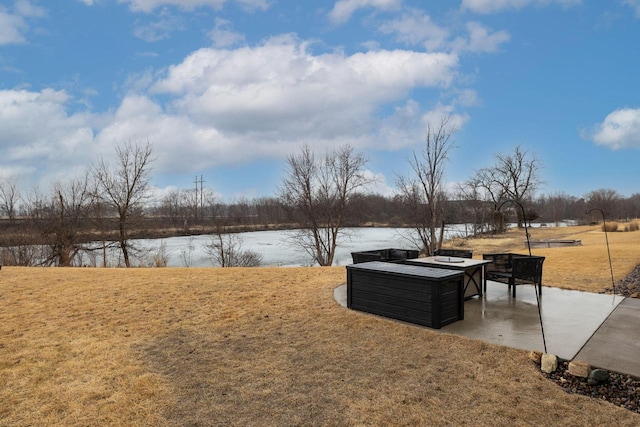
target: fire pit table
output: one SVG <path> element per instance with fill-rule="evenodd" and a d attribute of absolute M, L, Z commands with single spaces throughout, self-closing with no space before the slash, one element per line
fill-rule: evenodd
<path fill-rule="evenodd" d="M 409 259 L 402 262 L 408 265 L 412 265 L 463 271 L 464 273 L 464 298 L 468 299 L 476 295 L 481 297 L 483 294 L 483 286 L 486 279 L 486 265 L 490 263 L 490 260 L 480 260 L 467 258 L 443 256 L 433 256 L 429 257 Z"/>
<path fill-rule="evenodd" d="M 463 291 L 464 275 L 462 271 L 377 261 L 347 265 L 347 306 L 350 308 L 431 327 L 436 329 L 464 318 L 464 302 Z"/>

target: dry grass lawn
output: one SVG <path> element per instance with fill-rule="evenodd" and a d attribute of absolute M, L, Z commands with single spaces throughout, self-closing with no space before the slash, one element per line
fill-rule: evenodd
<path fill-rule="evenodd" d="M 543 285 L 590 292 L 602 292 L 611 286 L 611 272 L 607 250 L 606 239 L 608 239 L 615 282 L 624 279 L 640 262 L 640 232 L 612 232 L 606 234 L 597 226 L 555 227 L 529 229 L 530 241 L 543 240 L 562 239 L 581 240 L 582 245 L 551 248 L 532 248 L 532 254 L 546 257 L 543 267 Z M 474 249 L 474 258 L 482 258 L 482 253 L 499 252 L 512 252 L 528 254 L 524 230 L 510 229 L 507 233 L 493 237 L 474 239 L 456 239 L 448 246 Z"/>
<path fill-rule="evenodd" d="M 345 309 L 333 301 L 333 289 L 345 280 L 345 268 L 173 269 L 49 269 L 5 267 L 0 272 L 0 422 L 1 426 L 188 425 L 496 425 L 639 426 L 639 415 L 603 402 L 568 394 L 542 377 L 525 352 L 472 340 Z M 593 229 L 572 229 L 583 240 L 583 247 L 535 250 L 547 256 L 544 284 L 600 291 L 610 283 L 604 236 Z M 620 278 L 640 261 L 640 232 L 609 234 L 616 275 Z M 515 236 L 473 243 L 503 250 Z M 533 239 L 542 238 L 534 229 Z"/>

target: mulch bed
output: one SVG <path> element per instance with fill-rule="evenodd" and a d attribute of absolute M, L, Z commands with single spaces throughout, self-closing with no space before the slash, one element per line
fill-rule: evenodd
<path fill-rule="evenodd" d="M 640 414 L 640 379 L 632 376 L 609 371 L 609 380 L 606 384 L 596 385 L 588 384 L 587 379 L 574 376 L 568 372 L 568 361 L 559 362 L 558 370 L 550 374 L 542 374 L 553 381 L 569 393 L 576 393 L 598 399 L 602 399 L 621 407 Z M 627 277 L 615 284 L 615 294 L 629 297 L 640 297 L 640 266 L 637 266 Z M 614 288 L 607 288 L 606 292 L 613 294 Z"/>

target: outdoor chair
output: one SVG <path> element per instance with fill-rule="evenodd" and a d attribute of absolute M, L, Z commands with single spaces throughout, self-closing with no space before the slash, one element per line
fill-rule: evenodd
<path fill-rule="evenodd" d="M 484 292 L 486 293 L 486 288 L 487 280 L 503 281 L 504 279 L 498 278 L 499 274 L 504 273 L 511 273 L 511 261 L 513 254 L 509 253 L 491 253 L 487 254 L 483 254 L 483 260 L 487 260 L 492 261 L 486 265 L 485 269 Z"/>
<path fill-rule="evenodd" d="M 492 273 L 497 272 L 502 273 L 511 271 L 511 260 L 514 254 L 510 253 L 491 253 L 489 254 L 483 254 L 483 259 L 492 261 L 486 266 L 486 272 L 489 277 Z"/>
<path fill-rule="evenodd" d="M 512 296 L 516 298 L 516 286 L 523 284 L 533 284 L 539 296 L 542 292 L 542 268 L 545 257 L 539 256 L 529 256 L 514 254 L 484 254 L 482 258 L 493 260 L 493 262 L 487 265 L 487 278 L 496 281 L 506 283 L 510 292 L 513 287 Z"/>
<path fill-rule="evenodd" d="M 434 256 L 446 256 L 464 258 L 473 258 L 473 251 L 464 249 L 446 249 L 440 248 L 442 249 L 434 249 Z"/>

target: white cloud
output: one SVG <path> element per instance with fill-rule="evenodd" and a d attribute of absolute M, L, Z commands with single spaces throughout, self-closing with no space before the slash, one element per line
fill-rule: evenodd
<path fill-rule="evenodd" d="M 434 50 L 442 47 L 449 36 L 449 30 L 434 23 L 428 15 L 419 10 L 411 10 L 404 13 L 400 18 L 383 23 L 378 29 L 385 34 L 395 34 L 397 41 L 412 45 L 423 44 L 429 50 Z"/>
<path fill-rule="evenodd" d="M 449 105 L 438 104 L 434 108 L 423 115 L 421 119 L 422 125 L 422 129 L 427 129 L 428 124 L 433 128 L 439 126 L 443 117 L 449 117 L 448 127 L 460 130 L 469 119 L 468 114 L 460 114 L 455 112 L 455 105 Z"/>
<path fill-rule="evenodd" d="M 470 10 L 477 13 L 492 13 L 501 11 L 507 9 L 521 9 L 534 1 L 532 0 L 463 0 L 462 5 L 462 10 Z"/>
<path fill-rule="evenodd" d="M 462 106 L 467 107 L 471 107 L 481 105 L 481 101 L 479 100 L 478 95 L 476 91 L 471 89 L 461 89 L 454 92 L 455 97 L 453 104 Z"/>
<path fill-rule="evenodd" d="M 419 105 L 405 101 L 411 92 L 425 88 L 447 89 L 455 80 L 459 64 L 456 54 L 386 50 L 348 55 L 342 52 L 313 54 L 307 44 L 289 35 L 266 40 L 262 45 L 232 49 L 199 49 L 159 77 L 152 69 L 135 76 L 123 87 L 127 92 L 116 109 L 101 116 L 85 113 L 70 113 L 70 107 L 79 103 L 66 92 L 49 89 L 38 91 L 0 91 L 0 173 L 17 168 L 24 174 L 42 172 L 47 181 L 83 171 L 101 154 L 108 158 L 113 155 L 114 144 L 130 141 L 150 141 L 158 158 L 153 173 L 190 172 L 216 166 L 247 163 L 257 159 L 281 159 L 304 144 L 323 149 L 348 144 L 360 149 L 372 146 L 381 149 L 410 145 L 420 141 L 422 112 Z M 407 104 L 394 113 L 386 109 L 397 102 Z M 398 143 L 391 138 L 394 132 L 407 136 Z"/>
<path fill-rule="evenodd" d="M 121 90 L 124 94 L 135 94 L 144 93 L 155 81 L 159 74 L 151 69 L 146 69 L 143 71 L 129 74 L 122 85 Z"/>
<path fill-rule="evenodd" d="M 378 28 L 384 34 L 395 34 L 396 41 L 411 45 L 421 44 L 429 51 L 449 49 L 459 52 L 466 51 L 480 53 L 492 53 L 498 51 L 501 45 L 510 39 L 509 33 L 505 31 L 494 31 L 477 22 L 468 22 L 465 27 L 467 32 L 465 37 L 456 37 L 453 41 L 449 40 L 452 30 L 438 25 L 432 21 L 428 15 L 419 10 L 407 10 L 400 18 L 384 22 Z"/>
<path fill-rule="evenodd" d="M 423 53 L 401 50 L 360 53 L 349 56 L 339 53 L 314 56 L 307 51 L 306 44 L 285 37 L 273 39 L 258 47 L 232 50 L 200 49 L 189 56 L 180 64 L 170 68 L 167 77 L 151 88 L 153 93 L 171 94 L 177 97 L 172 109 L 193 117 L 197 122 L 208 124 L 223 132 L 237 134 L 261 133 L 265 141 L 285 134 L 291 140 L 303 138 L 329 139 L 360 132 L 362 126 L 368 126 L 374 111 L 382 105 L 403 99 L 411 89 L 423 87 L 446 87 L 453 80 L 458 61 L 456 55 L 439 53 Z"/>
<path fill-rule="evenodd" d="M 624 0 L 623 4 L 632 8 L 635 10 L 636 18 L 640 18 L 640 0 Z"/>
<path fill-rule="evenodd" d="M 258 10 L 262 11 L 267 10 L 270 6 L 270 0 L 236 0 L 244 10 L 248 12 L 252 12 Z"/>
<path fill-rule="evenodd" d="M 467 51 L 477 53 L 490 53 L 497 52 L 502 44 L 510 40 L 510 36 L 508 32 L 502 30 L 493 32 L 488 28 L 477 22 L 468 22 L 466 26 L 468 37 L 459 37 L 451 43 L 453 49 L 457 51 Z"/>
<path fill-rule="evenodd" d="M 439 125 L 443 117 L 449 117 L 449 124 L 453 127 L 460 129 L 469 119 L 468 114 L 461 114 L 456 112 L 456 104 L 462 105 L 457 98 L 453 102 L 446 105 L 438 102 L 430 111 L 424 112 L 416 101 L 410 100 L 403 105 L 396 107 L 393 114 L 381 120 L 379 127 L 379 139 L 384 142 L 389 149 L 396 150 L 414 146 L 420 141 L 428 124 L 432 127 Z M 470 91 L 464 91 L 466 96 L 471 97 Z"/>
<path fill-rule="evenodd" d="M 214 47 L 221 48 L 225 48 L 234 46 L 244 41 L 244 35 L 234 31 L 233 30 L 231 22 L 220 18 L 216 18 L 214 29 L 209 33 Z"/>
<path fill-rule="evenodd" d="M 167 38 L 175 31 L 184 30 L 184 24 L 181 18 L 171 14 L 166 10 L 161 13 L 160 18 L 156 21 L 151 23 L 137 26 L 134 30 L 134 36 L 148 42 L 156 42 Z"/>
<path fill-rule="evenodd" d="M 609 114 L 602 123 L 598 125 L 596 130 L 591 137 L 594 142 L 600 145 L 608 146 L 613 149 L 634 148 L 640 148 L 640 109 L 623 108 L 615 111 Z"/>
<path fill-rule="evenodd" d="M 0 45 L 24 43 L 25 41 L 24 32 L 27 27 L 26 23 L 22 17 L 8 13 L 7 11 L 0 6 Z"/>
<path fill-rule="evenodd" d="M 23 90 L 0 90 L 0 171 L 9 168 L 29 178 L 32 173 L 37 172 L 49 180 L 68 175 L 73 170 L 79 167 L 84 167 L 91 161 L 93 134 L 92 125 L 96 118 L 82 113 L 74 114 L 67 114 L 67 105 L 72 99 L 66 92 L 46 89 L 39 92 L 34 92 Z"/>
<path fill-rule="evenodd" d="M 381 173 L 378 173 L 367 169 L 363 171 L 363 174 L 369 182 L 363 189 L 364 194 L 370 194 L 386 196 L 392 196 L 397 194 L 397 190 L 394 186 L 389 184 L 385 175 Z"/>
<path fill-rule="evenodd" d="M 117 141 L 136 140 L 150 140 L 159 156 L 156 166 L 158 172 L 190 171 L 214 166 L 245 163 L 262 158 L 283 158 L 303 144 L 323 149 L 345 144 L 360 148 L 375 144 L 377 149 L 394 148 L 399 145 L 382 133 L 393 134 L 395 125 L 407 130 L 406 122 L 384 118 L 380 112 L 386 105 L 404 100 L 410 91 L 426 87 L 447 87 L 455 77 L 458 61 L 455 55 L 405 51 L 382 51 L 345 55 L 341 53 L 314 55 L 307 50 L 306 44 L 291 37 L 279 37 L 255 47 L 244 47 L 233 50 L 201 49 L 191 54 L 181 63 L 170 68 L 166 76 L 152 85 L 148 95 L 127 95 L 108 125 L 103 128 L 96 138 L 97 145 L 110 146 Z M 416 104 L 412 119 L 419 135 L 422 113 Z M 174 99 L 163 106 L 149 96 L 156 96 L 163 100 Z M 413 134 L 411 144 L 420 140 Z"/>
<path fill-rule="evenodd" d="M 403 105 L 396 107 L 391 115 L 381 120 L 378 132 L 379 139 L 388 147 L 393 150 L 397 150 L 415 145 L 419 137 L 423 132 L 421 118 L 422 112 L 418 103 L 413 100 L 409 100 Z"/>
<path fill-rule="evenodd" d="M 31 18 L 38 17 L 44 17 L 46 13 L 44 8 L 37 6 L 33 5 L 30 1 L 26 0 L 17 0 L 15 3 L 15 10 L 17 14 L 21 16 Z"/>
<path fill-rule="evenodd" d="M 486 14 L 500 12 L 506 10 L 518 10 L 530 5 L 544 6 L 551 4 L 558 4 L 564 7 L 570 7 L 576 5 L 581 4 L 582 0 L 463 0 L 461 8 L 464 10 L 469 10 L 473 12 Z"/>
<path fill-rule="evenodd" d="M 97 146 L 108 147 L 103 154 L 108 155 L 110 148 L 113 144 L 127 141 L 149 141 L 153 146 L 154 151 L 158 156 L 158 161 L 153 165 L 161 172 L 189 171 L 193 168 L 200 169 L 212 165 L 221 164 L 216 160 L 220 155 L 220 148 L 226 144 L 221 135 L 212 127 L 196 125 L 188 118 L 177 114 L 173 115 L 165 113 L 160 106 L 147 97 L 140 95 L 132 95 L 124 98 L 121 104 L 108 125 L 104 127 L 96 137 Z M 226 154 L 234 153 L 230 148 Z M 239 157 L 243 153 L 237 153 Z M 240 161 L 236 158 L 231 160 Z"/>
<path fill-rule="evenodd" d="M 15 44 L 20 44 L 26 42 L 25 34 L 29 28 L 27 19 L 41 18 L 45 15 L 45 11 L 42 7 L 34 6 L 30 1 L 24 0 L 17 0 L 14 5 L 14 10 L 12 14 L 6 7 L 0 5 L 0 45 Z"/>
<path fill-rule="evenodd" d="M 364 8 L 371 8 L 383 10 L 390 10 L 399 8 L 403 0 L 340 0 L 335 3 L 333 8 L 329 13 L 329 18 L 333 24 L 339 25 L 346 23 L 357 10 Z"/>
<path fill-rule="evenodd" d="M 119 3 L 124 3 L 128 4 L 132 10 L 147 13 L 149 13 L 162 6 L 175 6 L 185 10 L 193 10 L 199 7 L 209 7 L 215 10 L 220 10 L 228 0 L 118 0 Z M 269 0 L 232 0 L 239 4 L 244 9 L 248 11 L 261 10 L 266 10 L 269 6 Z"/>

